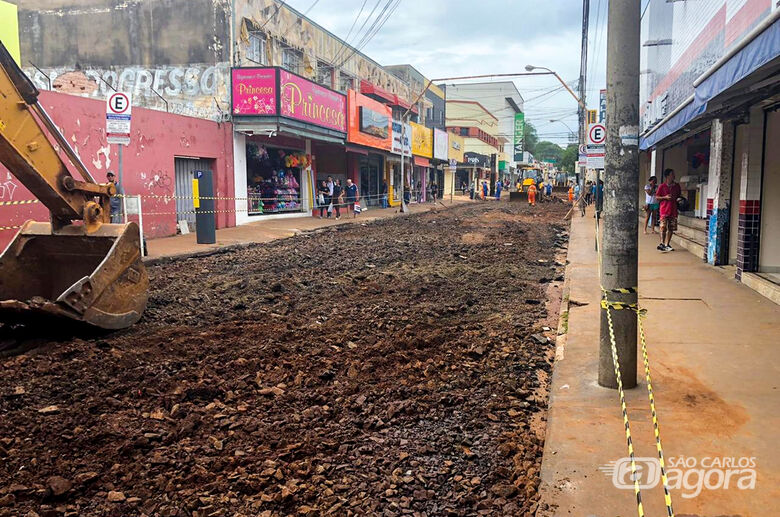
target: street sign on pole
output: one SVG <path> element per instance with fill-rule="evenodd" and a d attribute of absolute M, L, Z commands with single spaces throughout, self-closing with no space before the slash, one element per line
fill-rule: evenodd
<path fill-rule="evenodd" d="M 604 169 L 605 144 L 607 134 L 605 125 L 600 123 L 589 124 L 586 136 L 587 167 L 593 169 Z"/>
<path fill-rule="evenodd" d="M 114 92 L 107 97 L 106 108 L 106 126 L 107 144 L 129 145 L 130 141 L 131 117 L 131 111 L 132 105 L 130 93 L 118 92 Z"/>
<path fill-rule="evenodd" d="M 587 165 L 587 148 L 586 144 L 580 144 L 578 148 L 578 165 L 584 167 Z"/>

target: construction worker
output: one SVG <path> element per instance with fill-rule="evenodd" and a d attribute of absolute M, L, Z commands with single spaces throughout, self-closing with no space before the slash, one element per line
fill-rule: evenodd
<path fill-rule="evenodd" d="M 570 184 L 570 188 L 568 190 L 568 198 L 570 203 L 573 204 L 574 200 L 574 189 L 573 185 Z"/>
<path fill-rule="evenodd" d="M 528 199 L 529 205 L 534 206 L 536 205 L 536 197 L 537 189 L 536 187 L 533 183 L 528 186 Z"/>

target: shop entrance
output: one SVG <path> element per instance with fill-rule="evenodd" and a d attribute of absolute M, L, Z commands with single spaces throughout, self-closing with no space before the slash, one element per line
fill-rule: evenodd
<path fill-rule="evenodd" d="M 248 215 L 260 215 L 299 212 L 303 210 L 301 194 L 302 170 L 309 165 L 307 156 L 299 151 L 271 147 L 255 142 L 246 143 Z"/>
<path fill-rule="evenodd" d="M 213 159 L 184 158 L 174 157 L 174 187 L 176 207 L 176 215 L 177 223 L 185 220 L 190 231 L 194 231 L 195 227 L 195 215 L 193 205 L 193 198 L 192 181 L 194 178 L 194 171 L 213 171 Z"/>
<path fill-rule="evenodd" d="M 370 155 L 367 157 L 361 157 L 360 164 L 360 192 L 361 202 L 369 206 L 378 206 L 381 204 L 380 197 L 382 182 L 381 171 L 383 171 L 382 162 L 382 158 L 375 155 Z"/>

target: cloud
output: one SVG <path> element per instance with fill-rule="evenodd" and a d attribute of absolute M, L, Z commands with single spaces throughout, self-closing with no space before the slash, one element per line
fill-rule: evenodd
<path fill-rule="evenodd" d="M 548 67 L 558 72 L 565 81 L 573 85 L 579 76 L 582 0 L 483 0 L 476 2 L 469 0 L 401 0 L 396 10 L 377 34 L 361 48 L 362 52 L 383 65 L 409 63 L 430 78 L 485 74 L 522 72 L 526 64 Z M 528 100 L 525 107 L 528 119 L 539 127 L 540 135 L 549 134 L 557 143 L 566 143 L 564 125 L 548 122 L 566 112 L 574 114 L 577 108 L 575 100 L 564 91 L 530 100 L 559 85 L 555 77 L 518 77 L 515 82 L 522 95 Z M 599 89 L 604 87 L 605 52 L 606 0 L 591 0 L 591 44 L 600 41 L 598 49 L 591 47 L 589 63 L 601 63 L 590 75 L 588 104 L 596 107 Z M 363 2 L 359 0 L 320 0 L 308 14 L 311 19 L 340 37 L 346 36 Z M 366 0 L 365 9 L 348 42 L 357 44 L 365 31 L 356 32 L 369 12 L 378 4 L 375 15 L 383 9 L 384 1 Z M 289 5 L 301 12 L 308 10 L 315 0 L 287 0 Z M 571 127 L 576 128 L 577 115 L 567 115 L 562 120 Z M 595 29 L 597 14 L 600 9 L 599 30 Z"/>

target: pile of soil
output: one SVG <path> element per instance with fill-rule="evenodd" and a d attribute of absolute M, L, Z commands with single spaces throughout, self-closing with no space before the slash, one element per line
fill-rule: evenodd
<path fill-rule="evenodd" d="M 536 509 L 547 393 L 554 343 L 541 338 L 542 326 L 558 318 L 548 313 L 549 286 L 562 281 L 563 265 L 555 260 L 566 242 L 563 203 L 530 208 L 523 204 L 483 203 L 360 224 L 331 227 L 292 238 L 204 257 L 166 261 L 149 268 L 153 287 L 143 320 L 128 330 L 102 336 L 61 338 L 0 362 L 0 516 L 111 516 L 454 515 L 524 515 Z"/>

